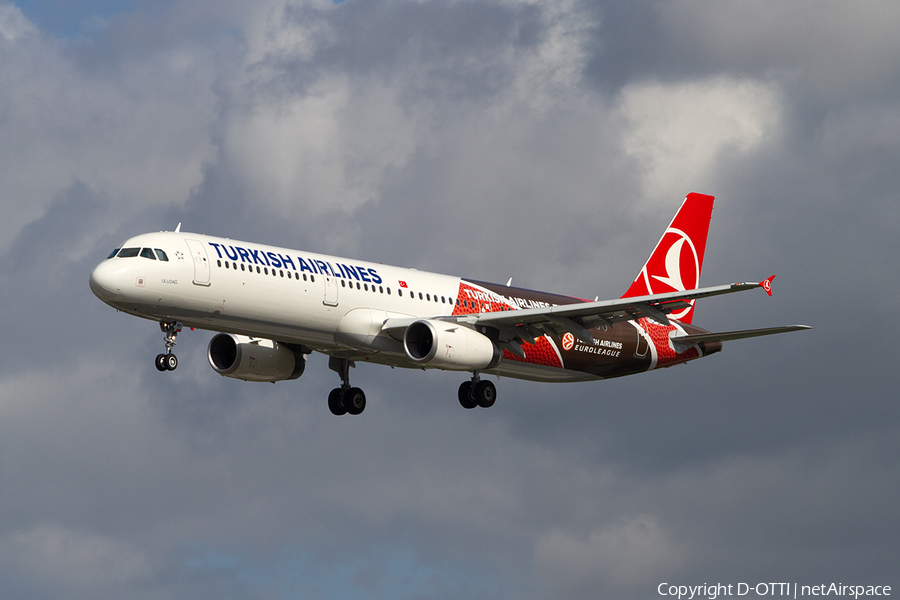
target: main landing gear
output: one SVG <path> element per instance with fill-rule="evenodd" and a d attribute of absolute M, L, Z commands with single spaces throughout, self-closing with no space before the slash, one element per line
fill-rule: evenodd
<path fill-rule="evenodd" d="M 160 371 L 174 371 L 178 365 L 178 360 L 176 356 L 172 354 L 172 350 L 176 344 L 176 340 L 177 334 L 183 329 L 183 324 L 179 322 L 160 322 L 160 328 L 162 332 L 166 334 L 165 339 L 166 353 L 157 355 L 155 362 L 156 368 Z"/>
<path fill-rule="evenodd" d="M 342 382 L 341 387 L 333 389 L 328 396 L 328 406 L 333 415 L 340 416 L 345 414 L 360 415 L 366 407 L 366 396 L 360 388 L 350 386 L 349 377 L 349 368 L 355 366 L 354 362 L 348 359 L 333 357 L 329 357 L 329 368 L 339 374 Z"/>
<path fill-rule="evenodd" d="M 477 370 L 470 381 L 463 382 L 460 386 L 458 392 L 458 398 L 462 407 L 468 409 L 472 409 L 478 406 L 484 408 L 490 408 L 495 403 L 496 397 L 496 390 L 495 386 L 491 381 L 485 380 L 481 380 Z"/>

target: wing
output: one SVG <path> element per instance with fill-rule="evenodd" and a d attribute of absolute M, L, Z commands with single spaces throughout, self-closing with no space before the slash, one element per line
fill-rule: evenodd
<path fill-rule="evenodd" d="M 497 334 L 496 341 L 500 347 L 524 358 L 523 343 L 535 344 L 536 339 L 548 333 L 561 337 L 567 331 L 586 344 L 593 344 L 593 338 L 588 330 L 606 325 L 614 327 L 616 323 L 647 317 L 666 325 L 670 324 L 667 314 L 687 308 L 691 300 L 761 288 L 771 295 L 771 277 L 758 283 L 740 283 L 659 294 L 640 296 L 593 302 L 584 302 L 546 307 L 462 315 L 438 318 L 442 320 L 458 322 L 484 332 L 493 329 Z M 417 318 L 393 318 L 385 321 L 381 330 L 401 341 L 406 328 Z M 739 336 L 765 335 L 793 329 L 778 328 L 765 333 L 746 334 L 742 331 L 718 335 L 744 334 Z M 791 326 L 799 329 L 805 326 Z M 698 339 L 690 343 L 702 341 Z"/>
<path fill-rule="evenodd" d="M 471 325 L 477 329 L 490 328 L 499 332 L 497 341 L 500 346 L 519 356 L 525 356 L 520 346 L 524 343 L 534 344 L 536 339 L 547 333 L 560 337 L 567 331 L 586 344 L 593 344 L 593 339 L 588 330 L 606 325 L 614 327 L 616 323 L 647 317 L 666 325 L 670 324 L 667 314 L 686 308 L 691 300 L 755 289 L 759 286 L 769 292 L 771 278 L 759 283 L 740 283 L 682 291 L 593 302 L 587 302 L 547 307 L 465 315 L 443 318 Z M 402 323 L 385 323 L 387 329 L 390 325 L 402 327 Z"/>

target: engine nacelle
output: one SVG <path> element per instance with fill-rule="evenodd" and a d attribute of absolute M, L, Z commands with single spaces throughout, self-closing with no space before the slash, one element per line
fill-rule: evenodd
<path fill-rule="evenodd" d="M 458 324 L 435 320 L 419 320 L 414 322 L 406 329 L 403 340 L 406 353 L 410 359 L 425 366 L 448 370 L 471 371 L 493 368 L 501 361 L 502 354 L 499 348 L 486 336 L 472 329 Z"/>
<path fill-rule="evenodd" d="M 306 362 L 303 355 L 298 349 L 275 341 L 223 333 L 219 333 L 211 339 L 208 348 L 208 359 L 212 368 L 221 375 L 247 381 L 272 382 L 295 379 L 303 374 Z"/>

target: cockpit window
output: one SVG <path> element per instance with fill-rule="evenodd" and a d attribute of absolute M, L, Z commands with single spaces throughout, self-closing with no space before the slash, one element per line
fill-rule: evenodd
<path fill-rule="evenodd" d="M 121 258 L 128 258 L 137 257 L 140 252 L 140 248 L 124 248 L 119 251 L 117 256 Z"/>
<path fill-rule="evenodd" d="M 154 249 L 155 252 L 157 257 L 160 261 L 168 261 L 168 258 L 166 253 L 161 249 L 156 248 L 158 249 Z"/>
<path fill-rule="evenodd" d="M 117 248 L 112 251 L 112 253 L 106 258 L 109 259 L 110 259 L 114 257 L 119 252 L 120 248 Z"/>
<path fill-rule="evenodd" d="M 141 257 L 153 260 L 156 260 L 156 256 L 151 248 L 143 248 L 140 253 Z"/>

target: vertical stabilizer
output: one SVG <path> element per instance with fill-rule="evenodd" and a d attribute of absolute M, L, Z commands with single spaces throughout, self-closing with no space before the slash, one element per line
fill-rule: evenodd
<path fill-rule="evenodd" d="M 623 298 L 670 292 L 698 289 L 714 197 L 696 193 L 690 193 L 659 241 L 654 250 Z M 691 323 L 695 301 L 691 301 L 691 307 L 672 312 L 669 316 L 685 323 Z"/>

